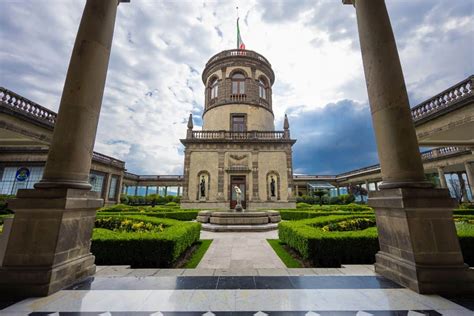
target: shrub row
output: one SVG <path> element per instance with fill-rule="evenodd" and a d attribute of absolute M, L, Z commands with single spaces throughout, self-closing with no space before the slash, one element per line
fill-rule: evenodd
<path fill-rule="evenodd" d="M 312 196 L 304 195 L 297 197 L 297 203 L 316 204 L 334 204 L 332 205 L 341 204 L 347 204 L 351 203 L 355 201 L 355 199 L 354 195 L 350 194 L 342 194 L 342 195 L 331 197 L 327 195 L 323 196 Z"/>
<path fill-rule="evenodd" d="M 170 203 L 173 203 L 173 205 L 179 205 L 181 198 L 180 196 L 173 196 L 169 195 L 163 196 L 156 194 L 152 194 L 145 196 L 138 196 L 121 194 L 120 199 L 121 204 L 133 205 L 162 205 Z"/>
<path fill-rule="evenodd" d="M 319 217 L 325 217 L 331 215 L 354 215 L 354 212 L 336 211 L 317 211 L 309 210 L 305 211 L 297 210 L 296 211 L 292 210 L 280 210 L 280 213 L 282 220 L 287 220 L 292 221 L 308 219 Z M 371 215 L 375 214 L 372 212 L 360 212 L 356 214 L 364 215 L 366 214 Z"/>
<path fill-rule="evenodd" d="M 375 255 L 379 249 L 376 227 L 372 227 L 361 230 L 347 231 L 324 231 L 322 227 L 334 227 L 334 223 L 360 218 L 372 220 L 375 215 L 368 214 L 360 215 L 334 215 L 317 217 L 305 220 L 281 222 L 279 225 L 279 236 L 280 240 L 299 252 L 303 259 L 310 260 L 314 266 L 331 267 L 338 267 L 342 264 L 372 264 L 375 260 Z M 470 265 L 474 265 L 474 225 L 470 224 L 465 224 L 458 227 L 458 235 L 465 262 Z M 474 219 L 474 217 L 457 217 L 456 220 L 470 218 Z"/>
<path fill-rule="evenodd" d="M 373 209 L 367 205 L 351 203 L 346 205 L 312 205 L 304 203 L 297 203 L 297 210 L 301 210 L 301 209 L 305 210 L 324 211 L 346 211 L 350 212 L 369 211 L 373 211 Z"/>
<path fill-rule="evenodd" d="M 147 217 L 162 218 L 167 218 L 182 221 L 190 221 L 195 220 L 199 211 L 195 210 L 187 210 L 183 211 L 173 211 L 151 212 L 138 212 L 132 211 L 120 212 L 120 213 L 104 211 L 97 214 L 101 216 L 108 215 L 122 215 L 126 216 L 135 215 L 146 215 Z"/>
<path fill-rule="evenodd" d="M 96 256 L 96 263 L 100 265 L 130 265 L 133 267 L 140 267 L 167 268 L 171 267 L 182 254 L 193 244 L 199 240 L 200 232 L 200 223 L 186 223 L 175 220 L 145 216 L 129 215 L 123 216 L 114 214 L 113 217 L 118 220 L 128 220 L 140 223 L 141 222 L 163 227 L 162 232 L 161 229 L 148 231 L 121 231 L 98 228 L 94 229 L 91 248 L 91 252 Z M 110 215 L 98 215 L 98 220 L 110 217 Z"/>

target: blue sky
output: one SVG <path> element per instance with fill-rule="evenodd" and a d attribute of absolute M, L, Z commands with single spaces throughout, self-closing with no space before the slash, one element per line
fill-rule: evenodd
<path fill-rule="evenodd" d="M 125 160 L 129 171 L 142 174 L 182 174 L 183 154 L 179 138 L 185 138 L 187 116 L 192 112 L 195 117 L 195 127 L 200 128 L 204 96 L 200 74 L 207 60 L 217 52 L 235 47 L 235 1 L 159 1 L 133 0 L 119 6 L 111 58 L 96 142 L 94 150 Z M 377 163 L 377 157 L 367 100 L 354 8 L 342 5 L 340 0 L 290 0 L 282 1 L 248 0 L 238 2 L 241 21 L 241 33 L 247 48 L 261 53 L 271 61 L 277 79 L 273 87 L 273 104 L 277 129 L 281 129 L 284 113 L 289 114 L 292 136 L 298 140 L 294 148 L 294 168 L 296 173 L 333 174 Z M 0 6 L 0 84 L 44 106 L 57 111 L 72 48 L 85 1 L 79 0 L 2 0 Z M 474 2 L 470 0 L 386 0 L 397 42 L 412 106 L 474 73 Z"/>

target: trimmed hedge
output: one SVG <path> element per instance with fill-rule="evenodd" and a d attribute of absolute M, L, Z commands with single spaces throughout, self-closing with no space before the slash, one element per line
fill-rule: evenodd
<path fill-rule="evenodd" d="M 164 227 L 163 231 L 151 231 L 131 232 L 115 231 L 102 228 L 98 228 L 94 229 L 91 248 L 91 252 L 96 256 L 96 264 L 103 265 L 130 265 L 133 267 L 140 267 L 167 268 L 172 267 L 178 258 L 193 244 L 199 240 L 200 232 L 200 223 L 185 223 L 175 220 L 145 216 L 129 215 L 123 216 L 114 214 L 112 217 L 122 220 L 126 219 L 137 222 L 142 222 Z M 98 218 L 106 218 L 112 216 L 99 214 Z"/>
<path fill-rule="evenodd" d="M 346 221 L 352 219 L 362 218 L 373 219 L 373 214 L 355 215 L 333 215 L 297 221 L 283 222 L 279 223 L 279 239 L 300 253 L 303 259 L 307 259 L 311 261 L 314 266 L 331 267 L 338 267 L 342 264 L 371 264 L 375 262 L 375 254 L 379 251 L 379 246 L 377 236 L 377 227 L 371 227 L 363 230 L 347 231 L 324 231 L 322 227 L 338 222 Z M 463 255 L 466 263 L 470 265 L 474 265 L 474 225 L 466 225 L 458 226 L 458 234 Z M 469 219 L 474 220 L 474 217 L 468 216 L 458 217 L 455 220 L 464 220 Z"/>
<path fill-rule="evenodd" d="M 281 222 L 279 225 L 279 238 L 280 240 L 299 252 L 303 259 L 307 259 L 311 261 L 314 266 L 333 267 L 339 267 L 342 263 L 349 264 L 368 264 L 374 262 L 374 255 L 379 249 L 376 228 L 369 228 L 361 231 L 329 232 L 322 231 L 322 227 L 329 224 L 345 220 L 361 217 L 360 215 L 331 215 L 322 217 L 290 222 Z M 363 218 L 374 218 L 374 214 L 366 214 Z"/>
<path fill-rule="evenodd" d="M 118 213 L 112 212 L 101 212 L 97 214 L 104 217 L 105 215 L 112 216 L 122 215 L 124 216 L 137 215 L 141 215 L 149 217 L 160 218 L 166 218 L 173 219 L 181 221 L 190 221 L 195 220 L 199 211 L 189 210 L 191 211 L 180 211 L 158 212 L 153 213 L 151 212 L 122 212 Z"/>

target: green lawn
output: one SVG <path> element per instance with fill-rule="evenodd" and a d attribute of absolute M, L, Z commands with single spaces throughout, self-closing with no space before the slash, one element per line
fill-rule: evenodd
<path fill-rule="evenodd" d="M 285 250 L 283 246 L 284 244 L 277 239 L 267 239 L 268 242 L 276 253 L 280 258 L 286 266 L 288 268 L 303 268 L 302 264 L 297 260 L 286 250 Z"/>
<path fill-rule="evenodd" d="M 196 268 L 210 246 L 212 242 L 212 240 L 199 240 L 197 249 L 194 252 L 191 257 L 185 265 L 184 268 L 188 269 L 192 269 Z"/>

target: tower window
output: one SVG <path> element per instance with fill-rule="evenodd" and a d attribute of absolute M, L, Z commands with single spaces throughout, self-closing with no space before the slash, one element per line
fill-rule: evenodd
<path fill-rule="evenodd" d="M 245 132 L 246 130 L 246 118 L 244 114 L 231 114 L 231 131 L 238 132 Z"/>
<path fill-rule="evenodd" d="M 263 99 L 267 99 L 267 87 L 266 83 L 263 79 L 259 79 L 258 83 L 259 87 L 259 97 Z"/>
<path fill-rule="evenodd" d="M 232 76 L 231 81 L 232 79 L 232 94 L 245 94 L 245 76 L 241 73 L 236 73 Z"/>
<path fill-rule="evenodd" d="M 210 85 L 210 98 L 211 100 L 218 97 L 218 80 L 217 78 L 213 80 Z"/>

